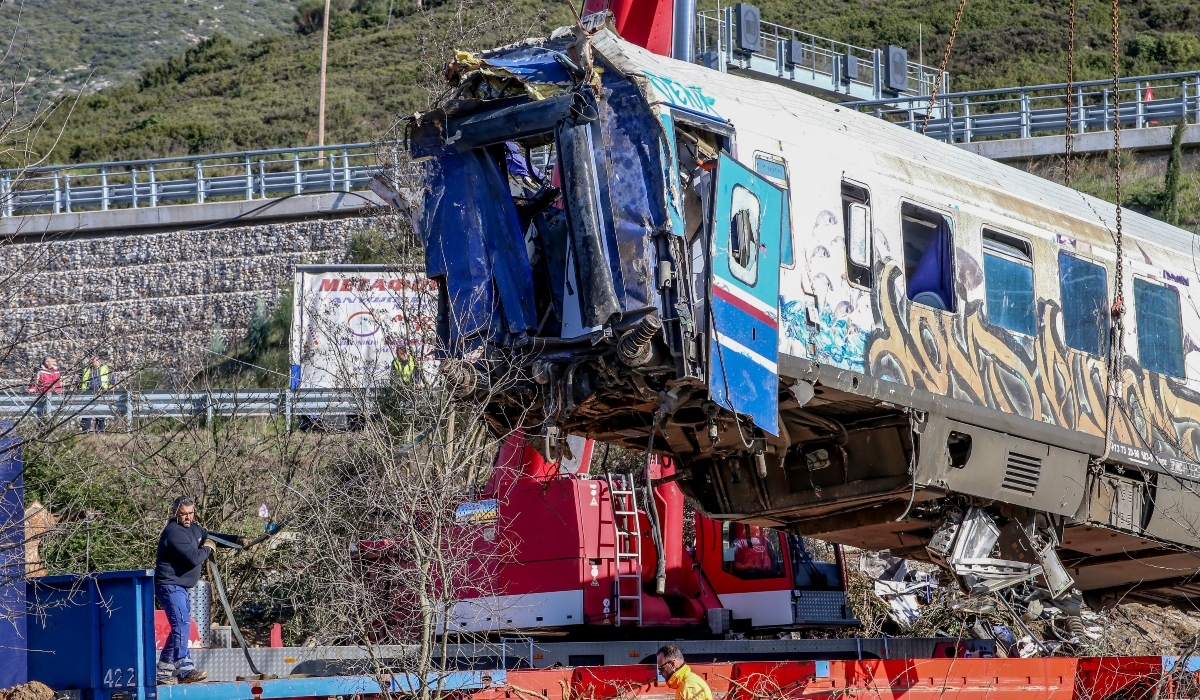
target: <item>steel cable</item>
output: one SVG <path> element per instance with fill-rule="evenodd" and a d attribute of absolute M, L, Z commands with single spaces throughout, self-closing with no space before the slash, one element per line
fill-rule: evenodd
<path fill-rule="evenodd" d="M 960 0 L 956 15 L 947 45 L 943 55 L 938 75 L 928 102 L 921 133 L 925 135 L 930 121 L 934 105 L 944 77 L 948 61 L 964 10 L 967 0 Z M 948 118 L 952 123 L 953 117 L 952 109 L 948 113 Z"/>

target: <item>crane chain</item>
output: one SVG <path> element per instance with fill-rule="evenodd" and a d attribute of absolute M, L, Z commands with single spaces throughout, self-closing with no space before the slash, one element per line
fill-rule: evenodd
<path fill-rule="evenodd" d="M 1069 0 L 1069 21 L 1067 69 L 1065 148 L 1065 160 L 1064 171 L 1065 185 L 1070 188 L 1072 177 L 1073 116 L 1072 96 L 1074 73 L 1075 21 L 1075 0 Z"/>
<path fill-rule="evenodd" d="M 940 67 L 928 104 L 922 127 L 921 134 L 925 135 L 928 128 L 932 113 L 947 67 L 948 61 L 965 7 L 967 0 L 960 0 L 956 15 L 948 42 L 943 55 Z M 954 115 L 950 112 L 948 116 L 952 121 Z"/>
<path fill-rule="evenodd" d="M 1108 361 L 1108 395 L 1106 399 L 1106 427 L 1103 460 L 1107 459 L 1111 451 L 1114 441 L 1116 411 L 1122 395 L 1122 369 L 1124 354 L 1124 335 L 1123 320 L 1126 308 L 1123 296 L 1124 267 L 1123 262 L 1122 196 L 1121 132 L 1119 81 L 1120 77 L 1119 56 L 1119 17 L 1118 0 L 1112 0 L 1111 21 L 1113 89 L 1114 95 L 1114 144 L 1113 148 L 1116 192 L 1115 215 L 1116 227 L 1114 240 L 1116 251 L 1114 303 L 1111 308 L 1111 337 Z"/>

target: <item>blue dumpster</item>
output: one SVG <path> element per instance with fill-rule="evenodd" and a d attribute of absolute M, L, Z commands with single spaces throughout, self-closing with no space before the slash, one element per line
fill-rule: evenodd
<path fill-rule="evenodd" d="M 27 583 L 28 619 L 28 676 L 47 685 L 55 691 L 79 690 L 80 700 L 150 700 L 156 698 L 153 578 L 153 570 L 135 570 L 79 575 L 47 576 Z"/>
<path fill-rule="evenodd" d="M 25 560 L 23 542 L 25 538 L 24 522 L 23 472 L 20 446 L 12 421 L 0 421 L 0 583 L 0 626 L 0 689 L 22 684 L 27 681 L 26 651 L 26 608 L 24 576 Z"/>

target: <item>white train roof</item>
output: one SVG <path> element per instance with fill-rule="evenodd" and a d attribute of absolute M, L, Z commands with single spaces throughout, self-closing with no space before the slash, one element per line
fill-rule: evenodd
<path fill-rule="evenodd" d="M 685 86 L 701 86 L 704 93 L 723 102 L 733 102 L 752 110 L 771 110 L 806 125 L 824 129 L 844 126 L 848 137 L 874 145 L 876 150 L 947 174 L 960 180 L 973 183 L 999 197 L 1013 197 L 1079 220 L 1088 225 L 1115 231 L 1115 206 L 1108 202 L 885 121 L 771 82 L 741 77 L 658 55 L 625 41 L 608 29 L 602 29 L 592 37 L 593 48 L 625 75 L 666 76 Z M 1195 234 L 1123 207 L 1122 217 L 1124 235 L 1190 255 L 1194 253 Z"/>

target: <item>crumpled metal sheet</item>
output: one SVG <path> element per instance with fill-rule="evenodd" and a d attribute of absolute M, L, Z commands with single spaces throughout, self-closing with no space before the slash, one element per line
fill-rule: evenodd
<path fill-rule="evenodd" d="M 502 53 L 494 52 L 485 58 L 465 51 L 457 51 L 455 60 L 448 68 L 449 77 L 453 80 L 459 78 L 469 92 L 482 93 L 474 96 L 487 99 L 512 94 L 512 90 L 518 86 L 536 100 L 567 92 L 576 84 L 578 76 L 572 75 L 573 64 L 563 51 L 543 46 L 522 46 Z"/>
<path fill-rule="evenodd" d="M 608 211 L 609 256 L 614 281 L 624 312 L 655 305 L 656 301 L 653 273 L 656 262 L 651 241 L 656 232 L 669 229 L 660 145 L 663 135 L 662 128 L 633 82 L 614 71 L 607 71 L 601 78 L 605 98 L 599 102 L 601 140 L 596 146 L 596 158 L 607 178 L 602 177 L 601 195 Z"/>
<path fill-rule="evenodd" d="M 427 187 L 420 233 L 426 254 L 427 275 L 441 277 L 448 300 L 439 328 L 442 342 L 459 351 L 471 348 L 484 336 L 507 332 L 517 334 L 529 331 L 534 323 L 532 274 L 515 205 L 497 164 L 485 151 L 479 149 L 463 154 L 450 154 L 425 162 Z"/>

